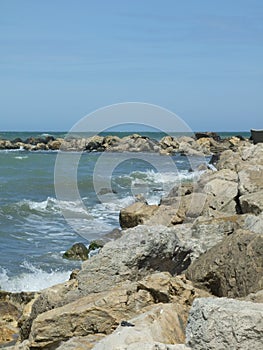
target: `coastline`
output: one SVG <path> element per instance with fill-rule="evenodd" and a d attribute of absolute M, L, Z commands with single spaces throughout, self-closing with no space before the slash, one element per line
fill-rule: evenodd
<path fill-rule="evenodd" d="M 235 348 L 237 331 L 244 344 L 244 348 L 257 348 L 262 338 L 263 301 L 262 296 L 262 241 L 263 209 L 262 204 L 263 144 L 253 145 L 249 140 L 236 137 L 218 141 L 211 137 L 202 137 L 196 140 L 184 137 L 180 143 L 169 137 L 152 146 L 148 138 L 130 136 L 122 142 L 112 145 L 112 138 L 108 138 L 110 151 L 120 152 L 127 140 L 131 141 L 128 150 L 137 148 L 137 152 L 142 152 L 141 147 L 149 147 L 161 154 L 168 155 L 178 152 L 185 155 L 216 154 L 215 171 L 205 167 L 200 178 L 194 186 L 190 183 L 175 186 L 168 196 L 164 198 L 158 206 L 139 201 L 120 211 L 120 222 L 123 230 L 121 237 L 105 244 L 98 254 L 82 264 L 81 270 L 74 273 L 69 281 L 32 295 L 22 303 L 17 301 L 12 293 L 1 292 L 2 301 L 14 306 L 18 312 L 14 311 L 10 337 L 17 334 L 17 325 L 20 330 L 18 344 L 10 349 L 73 349 L 82 345 L 86 349 L 115 349 L 114 345 L 123 350 L 129 341 L 135 347 L 164 349 L 167 344 L 166 349 L 204 349 L 206 345 L 211 349 L 217 349 L 221 342 L 226 342 L 230 348 Z M 212 327 L 214 321 L 213 314 L 219 307 L 227 317 L 221 319 L 222 312 L 215 315 L 220 320 Z M 85 143 L 85 150 L 94 151 L 89 145 L 94 144 L 94 139 Z M 203 323 L 211 330 L 208 338 L 204 328 L 197 326 Z M 95 145 L 99 151 L 105 144 L 104 138 Z M 70 144 L 69 151 L 81 149 L 79 144 L 75 148 Z M 156 321 L 158 329 L 150 322 L 149 318 Z M 232 318 L 232 309 L 236 311 L 236 319 Z M 204 311 L 210 317 L 202 319 Z M 253 331 L 257 322 L 258 332 Z M 124 325 L 126 321 L 135 327 Z M 250 338 L 245 336 L 249 328 Z M 9 328 L 5 322 L 0 326 Z M 242 325 L 244 318 L 247 324 Z"/>

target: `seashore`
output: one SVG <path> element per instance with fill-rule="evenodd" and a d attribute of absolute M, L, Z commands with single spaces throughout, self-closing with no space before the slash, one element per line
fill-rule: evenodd
<path fill-rule="evenodd" d="M 175 186 L 159 205 L 150 205 L 141 199 L 120 212 L 121 233 L 117 238 L 106 243 L 97 254 L 83 263 L 80 271 L 73 271 L 69 281 L 36 293 L 18 293 L 0 292 L 0 346 L 13 350 L 93 349 L 97 350 L 154 349 L 158 350 L 193 349 L 260 349 L 263 335 L 263 235 L 263 143 L 254 144 L 238 137 L 220 141 L 211 135 L 201 134 L 195 138 L 185 137 L 179 140 L 168 136 L 157 143 L 135 134 L 123 140 L 110 138 L 70 141 L 65 150 L 108 151 L 154 151 L 163 154 L 181 153 L 186 155 L 215 154 L 215 169 L 205 168 L 200 177 L 195 183 L 183 183 Z"/>

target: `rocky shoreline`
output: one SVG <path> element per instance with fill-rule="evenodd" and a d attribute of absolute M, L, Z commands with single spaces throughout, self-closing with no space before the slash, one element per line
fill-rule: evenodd
<path fill-rule="evenodd" d="M 102 152 L 106 151 L 111 152 L 153 152 L 168 155 L 177 153 L 185 155 L 206 155 L 217 154 L 225 150 L 230 149 L 236 150 L 241 144 L 251 142 L 247 139 L 245 139 L 241 136 L 238 136 L 222 139 L 215 133 L 206 132 L 208 133 L 195 133 L 192 137 L 186 136 L 177 137 L 167 136 L 163 137 L 160 141 L 144 136 L 138 134 L 134 134 L 127 136 L 121 138 L 117 136 L 101 136 L 97 135 L 86 138 L 76 138 L 68 137 L 64 139 L 50 136 L 36 138 L 30 137 L 25 140 L 18 138 L 11 140 L 0 140 L 0 150 L 15 150 L 38 151 L 56 151 L 60 150 L 67 151 Z"/>
<path fill-rule="evenodd" d="M 152 146 L 152 150 L 167 154 L 176 153 L 196 155 L 200 152 L 207 154 L 220 154 L 216 166 L 216 170 L 206 169 L 195 184 L 187 183 L 176 186 L 158 206 L 149 205 L 143 201 L 139 201 L 120 211 L 120 223 L 122 230 L 116 239 L 108 241 L 100 250 L 98 254 L 83 262 L 81 270 L 72 272 L 70 280 L 37 293 L 16 293 L 0 292 L 0 344 L 9 350 L 88 350 L 127 350 L 226 349 L 261 349 L 263 332 L 263 143 L 253 145 L 250 141 L 239 138 L 228 140 L 216 140 L 213 135 L 198 138 L 178 141 L 169 137 Z M 131 151 L 137 142 L 150 146 L 148 138 L 129 136 L 132 146 L 120 150 L 121 140 L 115 144 L 111 138 L 111 151 Z M 88 151 L 102 151 L 101 145 L 106 145 L 105 137 L 102 144 L 98 141 L 94 147 L 84 147 Z"/>

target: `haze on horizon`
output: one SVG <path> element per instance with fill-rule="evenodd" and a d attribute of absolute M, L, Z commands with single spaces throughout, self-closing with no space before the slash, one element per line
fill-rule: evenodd
<path fill-rule="evenodd" d="M 98 2 L 81 0 L 36 1 L 0 0 L 0 105 L 0 131 L 66 131 L 87 114 L 108 105 L 132 101 L 154 104 L 174 112 L 186 122 L 192 130 L 233 131 L 248 131 L 252 128 L 263 128 L 263 2 L 259 0 L 237 0 L 227 1 L 191 0 L 183 2 L 178 0 L 151 1 L 103 0 Z M 106 120 L 102 120 L 97 123 L 103 125 Z"/>

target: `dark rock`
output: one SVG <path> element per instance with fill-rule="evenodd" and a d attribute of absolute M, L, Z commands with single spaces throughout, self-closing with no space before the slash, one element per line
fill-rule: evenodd
<path fill-rule="evenodd" d="M 115 194 L 117 193 L 116 191 L 109 188 L 101 188 L 99 192 L 98 191 L 98 195 Z"/>
<path fill-rule="evenodd" d="M 201 138 L 211 138 L 218 142 L 221 141 L 221 138 L 217 133 L 213 132 L 197 132 L 196 131 L 195 136 L 197 140 Z"/>
<path fill-rule="evenodd" d="M 98 240 L 94 241 L 92 241 L 89 245 L 89 249 L 88 247 L 89 252 L 93 250 L 96 250 L 103 247 L 104 245 L 104 243 L 102 241 Z"/>
<path fill-rule="evenodd" d="M 89 251 L 87 247 L 82 243 L 77 243 L 75 244 L 63 254 L 63 258 L 65 258 L 71 260 L 81 260 L 83 261 L 88 259 L 88 255 Z"/>

